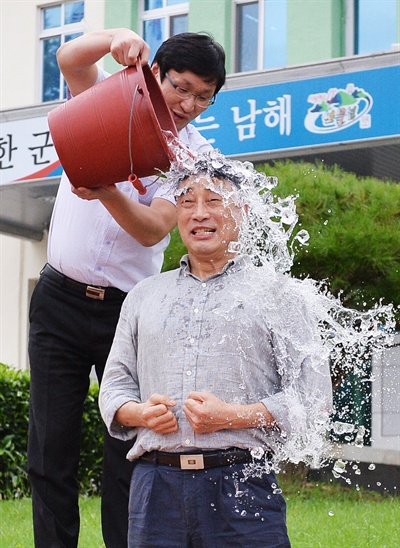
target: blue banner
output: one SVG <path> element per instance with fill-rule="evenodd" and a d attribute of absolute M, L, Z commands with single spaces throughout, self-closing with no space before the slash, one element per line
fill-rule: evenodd
<path fill-rule="evenodd" d="M 231 156 L 334 144 L 396 136 L 400 134 L 400 66 L 393 66 L 368 70 L 268 85 L 221 91 L 218 95 L 217 102 L 194 121 L 194 125 L 213 145 L 227 155 Z"/>

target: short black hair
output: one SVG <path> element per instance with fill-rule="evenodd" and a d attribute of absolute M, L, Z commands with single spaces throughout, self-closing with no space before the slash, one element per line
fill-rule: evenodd
<path fill-rule="evenodd" d="M 216 82 L 215 96 L 224 84 L 226 79 L 225 58 L 225 52 L 221 45 L 214 40 L 208 33 L 192 33 L 188 32 L 175 35 L 166 40 L 159 48 L 156 53 L 152 64 L 157 63 L 160 70 L 160 79 L 163 81 L 167 72 L 171 69 L 181 73 L 187 70 L 195 74 L 204 78 L 209 82 Z"/>

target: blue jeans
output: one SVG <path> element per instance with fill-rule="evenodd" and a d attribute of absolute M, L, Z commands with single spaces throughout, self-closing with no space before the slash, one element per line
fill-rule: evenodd
<path fill-rule="evenodd" d="M 244 464 L 239 464 L 202 470 L 186 470 L 144 462 L 138 460 L 132 475 L 129 508 L 129 527 L 128 544 L 129 548 L 171 547 L 178 548 L 290 548 L 290 542 L 287 534 L 286 521 L 286 504 L 281 494 L 277 492 L 277 482 L 274 474 L 263 473 L 261 478 L 253 476 L 242 482 Z"/>

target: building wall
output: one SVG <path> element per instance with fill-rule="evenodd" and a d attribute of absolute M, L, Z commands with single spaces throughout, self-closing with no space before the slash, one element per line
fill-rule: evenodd
<path fill-rule="evenodd" d="M 46 234 L 40 243 L 0 234 L 0 362 L 24 369 L 28 367 L 27 348 L 28 311 L 31 291 L 46 260 L 47 239 Z M 0 105 L 1 110 L 33 105 L 39 103 L 39 83 L 38 79 L 39 53 L 38 33 L 39 23 L 39 8 L 55 2 L 51 0 L 26 0 L 22 3 L 17 1 L 1 1 L 0 10 L 0 52 L 1 60 Z M 85 28 L 87 32 L 104 28 L 104 0 L 85 0 Z"/>
<path fill-rule="evenodd" d="M 189 20 L 189 31 L 194 32 L 208 31 L 214 38 L 218 42 L 224 47 L 226 55 L 226 62 L 227 72 L 232 72 L 232 57 L 231 53 L 232 33 L 232 4 L 231 0 L 196 0 L 190 3 Z"/>
<path fill-rule="evenodd" d="M 328 59 L 342 55 L 342 17 L 343 3 L 336 0 L 310 0 L 303 2 L 288 0 L 288 64 L 301 64 L 313 61 Z M 233 4 L 232 0 L 189 0 L 189 32 L 198 32 L 205 31 L 211 33 L 216 40 L 223 45 L 226 53 L 226 64 L 228 73 L 233 71 L 233 50 L 235 41 Z M 132 2 L 117 2 L 110 0 L 106 0 L 105 23 L 106 28 L 129 26 L 135 31 L 140 32 L 139 9 L 139 0 L 132 0 Z M 111 61 L 108 67 L 116 67 Z"/>
<path fill-rule="evenodd" d="M 232 0 L 190 0 L 189 5 L 188 24 L 189 32 L 198 32 L 205 31 L 210 33 L 214 38 L 218 42 L 224 47 L 227 60 L 226 64 L 228 72 L 230 71 L 231 61 L 232 23 L 231 12 L 232 4 Z M 129 27 L 140 34 L 141 33 L 139 13 L 139 0 L 133 0 L 130 2 L 117 2 L 110 0 L 106 0 L 105 5 L 105 28 Z M 117 70 L 118 66 L 109 55 L 105 61 L 105 66 L 109 71 L 113 71 Z"/>
<path fill-rule="evenodd" d="M 372 447 L 378 449 L 388 452 L 388 454 L 396 452 L 398 457 L 396 464 L 400 465 L 400 408 L 399 404 L 400 384 L 400 333 L 397 333 L 394 339 L 393 346 L 382 353 L 374 356 L 372 371 L 373 376 L 372 381 L 372 430 L 373 434 Z"/>
<path fill-rule="evenodd" d="M 37 99 L 37 85 L 35 69 L 37 58 L 36 30 L 38 21 L 36 7 L 36 2 L 31 0 L 24 3 L 23 10 L 19 2 L 2 2 L 1 9 L 1 21 L 0 44 L 2 71 L 0 98 L 1 108 L 10 108 L 34 104 Z M 17 35 L 16 29 L 20 29 Z"/>
<path fill-rule="evenodd" d="M 112 28 L 125 27 L 130 28 L 135 31 L 138 31 L 138 16 L 139 4 L 138 0 L 126 1 L 113 1 L 105 0 L 105 13 L 104 28 Z"/>
<path fill-rule="evenodd" d="M 289 66 L 321 61 L 339 57 L 346 55 L 345 32 L 346 9 L 350 10 L 356 0 L 309 0 L 301 2 L 297 0 L 287 0 L 287 61 Z M 234 62 L 233 58 L 235 43 L 234 14 L 234 0 L 189 0 L 189 31 L 193 32 L 206 31 L 211 33 L 217 41 L 223 45 L 226 53 L 226 65 L 228 74 L 233 72 Z M 105 27 L 110 28 L 127 26 L 140 33 L 139 0 L 123 1 L 105 0 Z M 398 42 L 400 42 L 400 0 L 397 0 L 397 16 Z M 108 70 L 115 70 L 117 65 L 109 58 L 105 65 Z"/>
<path fill-rule="evenodd" d="M 342 46 L 343 22 L 343 10 L 344 3 L 336 0 L 309 0 L 305 2 L 294 2 L 289 0 L 288 5 L 288 65 L 302 64 L 334 58 L 343 55 Z"/>
<path fill-rule="evenodd" d="M 37 279 L 38 275 L 46 260 L 46 238 L 41 242 L 32 242 L 9 236 L 0 235 L 0 258 L 1 262 L 0 279 L 1 318 L 0 341 L 0 361 L 17 368 L 26 368 L 28 363 L 27 354 L 28 320 L 28 312 L 31 292 Z"/>
<path fill-rule="evenodd" d="M 24 0 L 24 2 L 1 0 L 0 35 L 1 75 L 0 100 L 0 109 L 7 109 L 40 103 L 38 74 L 39 58 L 39 43 L 38 39 L 39 19 L 39 7 L 54 4 L 54 0 Z M 85 28 L 87 32 L 104 27 L 104 6 L 105 0 L 85 0 Z"/>

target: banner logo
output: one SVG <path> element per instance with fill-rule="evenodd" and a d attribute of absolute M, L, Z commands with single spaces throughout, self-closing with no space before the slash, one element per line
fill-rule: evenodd
<path fill-rule="evenodd" d="M 307 113 L 304 123 L 306 129 L 313 133 L 331 133 L 343 130 L 357 123 L 362 130 L 371 127 L 371 116 L 369 112 L 373 104 L 372 96 L 363 89 L 354 86 L 351 82 L 345 89 L 332 88 L 326 93 L 309 94 L 307 101 L 312 104 Z"/>

